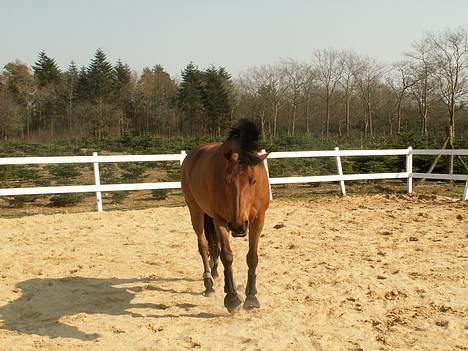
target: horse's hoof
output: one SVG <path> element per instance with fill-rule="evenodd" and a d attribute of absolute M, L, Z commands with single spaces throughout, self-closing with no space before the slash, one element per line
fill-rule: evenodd
<path fill-rule="evenodd" d="M 209 296 L 214 293 L 214 281 L 210 274 L 209 276 L 204 276 L 204 283 L 205 289 L 204 296 Z"/>
<path fill-rule="evenodd" d="M 211 270 L 211 274 L 214 279 L 220 278 L 219 277 L 219 272 L 218 274 L 217 268 L 212 268 Z"/>
<path fill-rule="evenodd" d="M 254 295 L 249 295 L 251 296 L 247 296 L 243 306 L 245 310 L 246 309 L 249 309 L 260 308 L 260 304 L 256 296 Z"/>
<path fill-rule="evenodd" d="M 227 294 L 225 297 L 224 301 L 224 305 L 230 313 L 233 313 L 238 310 L 243 301 L 238 294 Z"/>
<path fill-rule="evenodd" d="M 212 296 L 215 292 L 215 291 L 212 287 L 210 288 L 206 288 L 206 289 L 203 293 L 204 296 L 207 297 Z"/>

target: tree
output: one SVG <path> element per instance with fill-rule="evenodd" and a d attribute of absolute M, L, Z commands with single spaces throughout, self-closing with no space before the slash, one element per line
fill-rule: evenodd
<path fill-rule="evenodd" d="M 342 53 L 343 67 L 343 71 L 339 83 L 342 89 L 344 94 L 345 108 L 345 114 L 346 134 L 349 138 L 351 129 L 350 116 L 350 112 L 351 100 L 354 95 L 356 86 L 356 78 L 359 60 L 359 57 L 354 53 L 350 51 L 346 51 Z"/>
<path fill-rule="evenodd" d="M 38 81 L 41 87 L 47 86 L 52 83 L 56 83 L 60 78 L 60 70 L 54 59 L 47 56 L 45 51 L 40 51 L 38 60 L 32 67 L 35 77 Z"/>
<path fill-rule="evenodd" d="M 383 68 L 379 63 L 372 59 L 368 58 L 364 58 L 360 60 L 358 69 L 356 71 L 356 82 L 360 92 L 360 95 L 365 107 L 364 120 L 364 135 L 366 136 L 369 134 L 371 138 L 374 136 L 373 119 L 374 100 L 377 89 L 381 82 Z"/>
<path fill-rule="evenodd" d="M 288 123 L 288 134 L 295 135 L 296 119 L 297 121 L 299 99 L 304 86 L 307 82 L 308 78 L 308 67 L 304 64 L 302 64 L 294 60 L 290 59 L 283 62 L 283 67 L 284 71 L 287 81 L 288 93 L 287 95 L 291 104 L 292 108 L 291 119 L 291 123 L 292 124 Z"/>
<path fill-rule="evenodd" d="M 21 130 L 21 119 L 20 108 L 11 93 L 7 90 L 6 85 L 1 84 L 0 87 L 0 142 L 6 142 L 9 136 L 15 135 L 17 132 Z"/>
<path fill-rule="evenodd" d="M 411 66 L 410 62 L 406 61 L 402 61 L 394 64 L 391 69 L 388 73 L 386 77 L 386 81 L 392 91 L 395 98 L 395 107 L 397 118 L 397 134 L 401 134 L 401 115 L 402 103 L 405 96 L 407 92 L 416 82 L 412 79 L 410 74 L 411 70 Z M 390 126 L 390 136 L 392 135 L 393 131 L 392 123 Z"/>
<path fill-rule="evenodd" d="M 117 108 L 116 114 L 118 115 L 119 131 L 120 136 L 125 130 L 125 126 L 129 124 L 126 121 L 126 109 L 128 102 L 130 94 L 131 71 L 129 66 L 127 64 L 123 64 L 120 58 L 114 68 L 114 80 L 113 87 L 115 98 L 115 104 Z"/>
<path fill-rule="evenodd" d="M 42 126 L 44 130 L 49 126 L 50 136 L 53 140 L 58 114 L 58 87 L 61 77 L 61 73 L 59 68 L 54 59 L 51 58 L 46 55 L 45 51 L 41 51 L 38 60 L 32 67 L 35 79 L 37 80 L 39 88 L 36 95 L 36 101 L 34 114 L 38 116 L 39 128 Z"/>
<path fill-rule="evenodd" d="M 111 64 L 107 60 L 106 56 L 102 49 L 97 49 L 97 50 L 87 70 L 87 75 L 89 94 L 90 99 L 100 103 L 111 100 L 113 97 L 113 89 L 115 80 L 114 77 L 114 70 Z"/>
<path fill-rule="evenodd" d="M 163 131 L 163 128 L 170 129 L 169 125 L 175 124 L 174 115 L 174 110 L 172 106 L 177 93 L 177 88 L 175 83 L 161 65 L 155 65 L 152 69 L 148 68 L 143 69 L 143 72 L 137 84 L 138 91 L 132 96 L 132 103 L 140 102 L 137 104 L 143 109 L 144 123 L 138 123 L 140 131 L 143 129 L 145 133 L 159 133 Z M 169 122 L 170 118 L 173 121 Z"/>
<path fill-rule="evenodd" d="M 204 122 L 202 117 L 203 111 L 203 99 L 201 94 L 202 88 L 202 73 L 191 61 L 182 72 L 182 80 L 179 86 L 177 97 L 178 106 L 184 114 L 184 119 L 182 123 L 183 130 L 187 132 L 193 130 L 200 132 L 204 130 Z"/>
<path fill-rule="evenodd" d="M 427 139 L 428 135 L 428 122 L 429 108 L 431 103 L 434 99 L 434 93 L 436 85 L 434 79 L 434 67 L 429 59 L 430 46 L 426 40 L 413 44 L 413 52 L 405 54 L 411 59 L 410 70 L 410 79 L 412 83 L 409 89 L 410 94 L 417 103 L 419 114 L 421 118 L 421 124 L 420 131 Z"/>
<path fill-rule="evenodd" d="M 105 133 L 110 132 L 111 128 L 116 128 L 116 118 L 114 102 L 115 94 L 115 72 L 112 66 L 107 60 L 106 56 L 102 49 L 97 50 L 83 78 L 87 91 L 84 95 L 94 108 L 94 113 L 90 116 L 92 129 L 99 140 Z"/>
<path fill-rule="evenodd" d="M 62 97 L 66 107 L 68 129 L 70 133 L 73 128 L 73 119 L 74 107 L 75 101 L 77 97 L 77 90 L 79 75 L 78 69 L 74 61 L 71 61 L 67 71 L 64 74 L 64 80 L 63 78 L 64 85 L 62 88 Z"/>
<path fill-rule="evenodd" d="M 261 74 L 260 70 L 256 69 L 251 69 L 247 71 L 241 72 L 239 79 L 237 82 L 237 87 L 239 98 L 239 105 L 241 108 L 241 116 L 251 115 L 260 119 L 261 128 L 263 137 L 265 138 L 266 130 L 265 126 L 268 120 L 269 129 L 268 127 L 268 134 L 271 139 L 271 125 L 270 121 L 271 119 L 267 112 L 270 105 L 270 86 L 266 75 Z"/>
<path fill-rule="evenodd" d="M 79 71 L 78 73 L 76 91 L 76 96 L 80 101 L 84 101 L 88 99 L 90 96 L 89 84 L 88 73 L 86 67 L 82 66 Z"/>
<path fill-rule="evenodd" d="M 23 135 L 25 130 L 27 140 L 29 141 L 31 129 L 31 117 L 33 109 L 33 105 L 37 88 L 33 75 L 27 66 L 19 61 L 13 63 L 9 63 L 5 66 L 3 74 L 6 78 L 7 89 L 15 99 L 18 105 L 22 107 L 20 112 L 23 120 Z"/>
<path fill-rule="evenodd" d="M 212 65 L 203 72 L 202 77 L 203 81 L 202 88 L 200 93 L 202 100 L 205 115 L 207 119 L 208 129 L 212 134 L 221 137 L 221 128 L 227 126 L 227 122 L 231 109 L 230 95 L 228 89 L 229 88 L 230 76 L 224 68 L 217 69 Z"/>
<path fill-rule="evenodd" d="M 431 50 L 429 51 L 431 63 L 436 67 L 435 73 L 435 77 L 438 84 L 438 94 L 446 106 L 448 111 L 448 120 L 449 134 L 452 144 L 456 136 L 455 126 L 456 116 L 456 111 L 461 108 L 462 102 L 468 95 L 468 32 L 462 28 L 456 31 L 447 30 L 434 34 L 428 34 L 425 39 L 430 43 Z"/>
<path fill-rule="evenodd" d="M 333 49 L 323 49 L 314 51 L 314 61 L 313 65 L 317 72 L 317 80 L 321 83 L 324 93 L 324 97 L 326 110 L 325 115 L 325 133 L 327 137 L 329 137 L 330 131 L 330 103 L 336 88 L 341 78 L 344 68 L 343 61 L 339 54 L 340 53 Z"/>

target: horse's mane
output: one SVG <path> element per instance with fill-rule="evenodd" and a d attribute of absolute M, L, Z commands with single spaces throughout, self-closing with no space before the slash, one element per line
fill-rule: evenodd
<path fill-rule="evenodd" d="M 239 142 L 239 146 L 240 150 L 239 155 L 239 160 L 241 164 L 246 165 L 255 165 L 260 163 L 263 161 L 257 156 L 258 147 L 258 143 L 260 135 L 260 131 L 257 125 L 253 122 L 247 119 L 241 119 L 237 122 L 236 126 L 231 128 L 228 139 L 226 140 L 235 140 Z"/>

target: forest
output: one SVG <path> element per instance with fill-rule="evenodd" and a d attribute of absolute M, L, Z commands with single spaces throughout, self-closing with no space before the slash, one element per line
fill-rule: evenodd
<path fill-rule="evenodd" d="M 133 137 L 179 138 L 198 137 L 221 139 L 235 120 L 243 117 L 254 118 L 261 127 L 264 140 L 270 142 L 284 137 L 326 140 L 339 138 L 363 141 L 379 138 L 393 139 L 403 135 L 420 140 L 449 140 L 453 143 L 464 145 L 468 126 L 468 35 L 465 29 L 446 30 L 434 33 L 428 33 L 410 47 L 400 62 L 382 63 L 370 57 L 347 50 L 329 48 L 312 50 L 311 60 L 304 62 L 292 58 L 282 59 L 278 63 L 247 68 L 234 78 L 224 66 L 199 67 L 191 61 L 182 71 L 180 78 L 175 79 L 159 64 L 136 71 L 120 60 L 112 64 L 102 49 L 97 49 L 88 66 L 78 67 L 72 60 L 67 69 L 61 69 L 54 58 L 43 51 L 38 54 L 37 60 L 31 67 L 19 60 L 5 64 L 0 75 L 0 143 L 54 143 L 69 140 L 92 140 L 117 139 Z"/>

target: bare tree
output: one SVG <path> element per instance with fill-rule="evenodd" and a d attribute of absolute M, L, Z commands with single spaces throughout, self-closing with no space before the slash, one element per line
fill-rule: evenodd
<path fill-rule="evenodd" d="M 266 123 L 270 121 L 270 118 L 268 114 L 268 109 L 270 105 L 270 91 L 269 87 L 271 82 L 271 76 L 265 67 L 259 68 L 252 68 L 241 73 L 239 79 L 236 83 L 242 102 L 239 104 L 244 106 L 252 104 L 251 108 L 259 118 L 263 135 L 265 136 L 266 127 Z M 269 135 L 271 138 L 271 127 L 269 122 Z"/>
<path fill-rule="evenodd" d="M 397 119 L 397 134 L 401 134 L 401 117 L 402 103 L 405 96 L 409 88 L 416 83 L 411 77 L 410 73 L 411 71 L 411 67 L 410 62 L 406 61 L 402 61 L 394 64 L 391 69 L 387 74 L 385 78 L 388 85 L 391 89 L 393 93 L 395 100 L 395 107 Z M 394 134 L 393 133 L 392 122 L 390 128 L 390 135 Z"/>
<path fill-rule="evenodd" d="M 446 30 L 437 34 L 428 34 L 426 40 L 431 44 L 430 59 L 436 68 L 435 75 L 438 86 L 438 94 L 448 109 L 449 125 L 449 136 L 452 144 L 456 136 L 455 125 L 456 111 L 461 107 L 461 103 L 468 94 L 468 35 L 467 31 L 463 29 L 455 31 Z"/>
<path fill-rule="evenodd" d="M 288 120 L 288 134 L 295 135 L 296 119 L 297 121 L 299 99 L 304 86 L 307 82 L 308 77 L 307 74 L 308 68 L 306 65 L 292 59 L 288 59 L 282 63 L 284 72 L 287 80 L 287 85 L 288 97 L 292 107 L 291 120 L 290 124 Z"/>
<path fill-rule="evenodd" d="M 349 137 L 350 135 L 350 108 L 351 100 L 354 95 L 355 90 L 356 86 L 356 77 L 358 66 L 359 61 L 359 57 L 354 53 L 350 51 L 346 51 L 342 53 L 343 71 L 339 82 L 343 92 L 345 104 L 346 135 Z"/>
<path fill-rule="evenodd" d="M 313 65 L 317 71 L 317 78 L 320 82 L 324 91 L 325 109 L 326 107 L 325 118 L 325 133 L 328 138 L 330 131 L 330 103 L 338 83 L 340 81 L 344 68 L 344 66 L 339 52 L 333 49 L 323 49 L 314 51 L 314 61 Z"/>
<path fill-rule="evenodd" d="M 409 89 L 409 93 L 417 103 L 419 114 L 421 118 L 421 124 L 420 131 L 426 138 L 428 135 L 428 120 L 429 108 L 434 96 L 435 85 L 434 78 L 434 68 L 429 59 L 430 46 L 429 46 L 427 41 L 423 41 L 413 44 L 413 52 L 411 52 L 406 54 L 412 61 L 410 65 L 410 79 L 412 83 Z"/>
<path fill-rule="evenodd" d="M 306 64 L 304 74 L 304 83 L 302 86 L 302 96 L 304 113 L 304 117 L 306 129 L 306 134 L 310 136 L 310 103 L 313 91 L 317 91 L 316 80 L 316 73 L 311 66 L 307 65 Z"/>
<path fill-rule="evenodd" d="M 367 138 L 368 133 L 372 137 L 374 136 L 373 125 L 373 112 L 374 96 L 379 85 L 381 83 L 383 67 L 378 62 L 373 59 L 368 58 L 360 59 L 359 67 L 356 71 L 356 82 L 359 89 L 361 98 L 365 107 L 364 120 L 364 134 Z"/>

